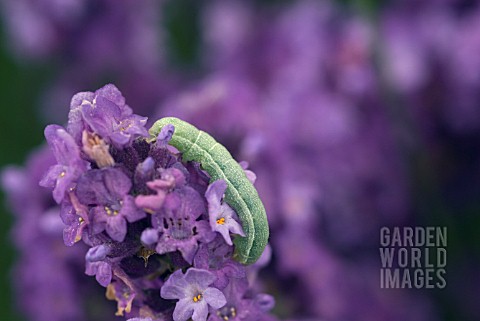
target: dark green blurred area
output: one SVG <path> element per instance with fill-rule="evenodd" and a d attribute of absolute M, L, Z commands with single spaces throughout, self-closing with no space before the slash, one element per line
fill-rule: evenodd
<path fill-rule="evenodd" d="M 49 77 L 45 71 L 33 66 L 20 66 L 14 62 L 7 52 L 4 39 L 4 34 L 2 29 L 0 41 L 0 95 L 2 103 L 0 121 L 0 168 L 6 165 L 14 164 L 21 165 L 25 160 L 31 149 L 41 144 L 43 137 L 43 126 L 36 115 L 35 106 L 44 81 Z M 1 259 L 0 270 L 0 311 L 2 311 L 2 320 L 20 320 L 18 314 L 14 312 L 10 280 L 11 276 L 10 268 L 14 257 L 14 250 L 10 241 L 10 230 L 13 220 L 11 213 L 7 210 L 4 193 L 0 190 L 1 195 L 0 214 L 0 255 Z"/>
<path fill-rule="evenodd" d="M 0 169 L 6 165 L 22 165 L 31 150 L 43 142 L 43 125 L 38 116 L 38 98 L 49 73 L 42 67 L 25 65 L 21 66 L 9 55 L 2 29 L 0 40 L 0 95 L 2 103 L 0 121 Z M 4 192 L 0 189 L 1 202 L 0 207 L 0 246 L 1 250 L 0 277 L 0 311 L 2 311 L 2 320 L 22 320 L 15 310 L 12 296 L 11 281 L 11 268 L 15 255 L 15 251 L 10 240 L 10 231 L 13 221 L 13 215 L 8 211 Z"/>

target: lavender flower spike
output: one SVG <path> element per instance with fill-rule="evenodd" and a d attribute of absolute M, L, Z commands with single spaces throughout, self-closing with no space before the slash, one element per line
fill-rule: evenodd
<path fill-rule="evenodd" d="M 245 235 L 241 226 L 235 219 L 236 215 L 232 208 L 225 203 L 220 203 L 224 193 L 227 188 L 227 183 L 223 180 L 218 180 L 210 184 L 205 194 L 208 204 L 208 209 L 210 225 L 213 231 L 220 233 L 223 237 L 228 245 L 233 245 L 229 232 L 243 236 Z"/>
<path fill-rule="evenodd" d="M 208 305 L 216 309 L 220 308 L 226 304 L 226 299 L 224 295 L 220 290 L 208 286 L 212 284 L 216 278 L 213 273 L 203 269 L 190 268 L 184 275 L 179 269 L 171 275 L 161 289 L 161 297 L 165 299 L 178 299 L 173 315 L 174 321 L 187 321 L 190 317 L 194 321 L 206 321 L 208 314 Z"/>
<path fill-rule="evenodd" d="M 167 124 L 153 140 L 142 138 L 143 124 L 129 126 L 124 120 L 145 119 L 133 114 L 119 91 L 112 84 L 94 92 L 84 92 L 74 96 L 67 130 L 55 125 L 47 127 L 46 136 L 57 161 L 41 183 L 53 189 L 57 205 L 48 211 L 60 216 L 57 221 L 64 223 L 64 243 L 69 246 L 79 242 L 68 262 L 85 263 L 85 275 L 94 276 L 100 285 L 106 289 L 106 299 L 117 302 L 116 316 L 122 316 L 129 321 L 212 321 L 212 316 L 239 318 L 244 315 L 252 316 L 251 320 L 258 320 L 273 303 L 268 297 L 257 296 L 256 291 L 248 286 L 247 268 L 234 260 L 234 248 L 230 233 L 244 234 L 235 211 L 221 201 L 228 185 L 222 180 L 209 185 L 209 180 L 216 181 L 200 168 L 206 163 L 188 161 L 186 154 L 169 147 L 175 128 Z M 246 286 L 234 297 L 224 290 L 235 279 Z M 225 171 L 232 165 L 242 176 L 242 182 L 250 184 L 236 162 L 224 162 Z M 57 320 L 85 320 L 81 317 L 62 317 Z M 52 233 L 61 231 L 62 226 L 57 226 L 49 227 Z M 32 297 L 35 301 L 39 295 L 32 293 Z M 109 320 L 99 314 L 97 319 Z M 85 257 L 78 261 L 73 256 Z M 117 126 L 127 126 L 117 131 Z M 248 289 L 248 299 L 243 298 Z M 261 304 L 254 303 L 258 297 Z M 48 164 L 54 163 L 52 158 Z"/>

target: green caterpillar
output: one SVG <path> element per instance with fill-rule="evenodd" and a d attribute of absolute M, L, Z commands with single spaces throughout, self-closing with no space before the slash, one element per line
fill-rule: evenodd
<path fill-rule="evenodd" d="M 258 259 L 265 249 L 269 235 L 269 229 L 265 209 L 253 184 L 249 181 L 240 165 L 232 157 L 228 150 L 208 134 L 186 122 L 174 117 L 167 117 L 156 121 L 149 131 L 150 141 L 154 141 L 164 125 L 171 124 L 176 128 L 169 143 L 181 152 L 184 161 L 198 161 L 211 178 L 210 183 L 223 178 L 227 183 L 228 187 L 225 193 L 225 200 L 239 215 L 246 237 L 239 236 L 234 239 L 236 260 L 244 264 L 252 264 Z"/>

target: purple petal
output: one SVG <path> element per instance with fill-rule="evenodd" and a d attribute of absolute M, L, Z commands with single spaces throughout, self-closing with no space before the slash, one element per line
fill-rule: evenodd
<path fill-rule="evenodd" d="M 75 95 L 74 95 L 71 101 L 70 107 L 70 111 L 68 115 L 68 121 L 67 130 L 73 137 L 77 143 L 81 142 L 82 133 L 85 129 L 85 124 L 83 120 L 82 111 L 82 104 L 87 103 L 91 103 L 93 100 L 95 95 L 91 92 L 81 92 Z"/>
<path fill-rule="evenodd" d="M 95 95 L 103 97 L 109 100 L 122 108 L 125 104 L 125 99 L 118 88 L 114 85 L 112 84 L 108 84 L 103 87 L 95 91 Z"/>
<path fill-rule="evenodd" d="M 201 220 L 194 223 L 197 230 L 198 235 L 197 237 L 199 240 L 207 243 L 212 241 L 215 237 L 216 233 L 212 231 L 210 224 L 204 220 Z"/>
<path fill-rule="evenodd" d="M 253 184 L 256 182 L 257 177 L 255 173 L 253 171 L 249 170 L 244 170 L 244 172 L 248 180 Z"/>
<path fill-rule="evenodd" d="M 90 212 L 92 216 L 91 228 L 93 229 L 93 233 L 95 234 L 100 233 L 105 230 L 108 216 L 103 206 L 98 206 L 93 208 Z"/>
<path fill-rule="evenodd" d="M 161 130 L 157 137 L 156 144 L 157 146 L 164 147 L 168 145 L 168 143 L 173 135 L 175 130 L 175 127 L 171 124 L 166 124 Z"/>
<path fill-rule="evenodd" d="M 102 170 L 104 183 L 106 187 L 107 191 L 108 191 L 113 195 L 115 195 L 117 199 L 122 199 L 124 195 L 126 195 L 130 190 L 132 186 L 132 183 L 129 177 L 119 169 L 113 168 L 106 168 Z"/>
<path fill-rule="evenodd" d="M 118 242 L 122 242 L 124 239 L 126 235 L 127 231 L 127 224 L 124 218 L 120 215 L 115 215 L 117 216 L 109 217 L 107 218 L 106 229 L 107 234 L 114 240 Z"/>
<path fill-rule="evenodd" d="M 216 277 L 215 276 L 212 272 L 205 270 L 193 268 L 191 268 L 186 271 L 185 278 L 185 279 L 189 284 L 195 283 L 199 285 L 201 289 L 205 289 L 211 284 L 215 281 Z"/>
<path fill-rule="evenodd" d="M 46 174 L 42 179 L 39 184 L 44 187 L 50 188 L 54 189 L 52 195 L 55 201 L 60 204 L 65 197 L 65 193 L 70 189 L 72 182 L 71 176 L 67 175 L 68 168 L 63 165 L 55 165 L 50 168 Z"/>
<path fill-rule="evenodd" d="M 82 105 L 84 102 L 85 101 L 91 102 L 94 100 L 95 96 L 95 94 L 91 92 L 81 92 L 74 95 L 71 100 L 70 107 L 71 110 L 75 109 Z"/>
<path fill-rule="evenodd" d="M 183 208 L 182 217 L 189 217 L 193 221 L 199 217 L 206 212 L 204 200 L 198 192 L 189 186 L 185 186 L 178 191 L 181 196 Z"/>
<path fill-rule="evenodd" d="M 233 234 L 237 234 L 241 236 L 245 236 L 242 226 L 234 219 L 231 217 L 227 219 L 227 224 L 229 229 Z"/>
<path fill-rule="evenodd" d="M 83 230 L 82 227 L 81 229 L 82 225 L 80 222 L 75 222 L 71 225 L 66 227 L 63 232 L 63 238 L 65 245 L 70 246 L 72 246 L 81 239 L 81 235 Z"/>
<path fill-rule="evenodd" d="M 177 242 L 174 240 L 165 241 L 165 239 L 163 238 L 161 238 L 157 245 L 155 249 L 158 254 L 163 254 L 176 251 L 178 249 Z"/>
<path fill-rule="evenodd" d="M 191 298 L 186 298 L 178 301 L 175 307 L 175 309 L 173 313 L 173 320 L 176 321 L 185 321 L 189 319 L 192 315 L 194 311 L 193 305 L 194 303 Z"/>
<path fill-rule="evenodd" d="M 56 125 L 48 125 L 45 129 L 44 133 L 47 141 L 58 163 L 62 165 L 77 166 L 82 164 L 80 157 L 80 150 L 78 146 L 73 138 L 63 127 Z"/>
<path fill-rule="evenodd" d="M 105 287 L 109 285 L 111 282 L 112 276 L 112 272 L 111 268 L 109 264 L 105 262 L 100 262 L 96 273 L 96 279 L 99 283 L 101 285 Z"/>
<path fill-rule="evenodd" d="M 185 260 L 186 261 L 190 264 L 191 264 L 193 263 L 193 259 L 196 253 L 198 248 L 198 244 L 196 240 L 193 238 L 188 239 L 190 240 L 182 240 L 175 242 L 177 243 L 176 247 L 180 252 Z"/>
<path fill-rule="evenodd" d="M 146 217 L 146 213 L 135 205 L 135 200 L 132 195 L 128 195 L 123 198 L 123 203 L 122 208 L 120 211 L 119 216 L 122 216 L 126 218 L 130 223 L 137 221 Z"/>
<path fill-rule="evenodd" d="M 226 299 L 223 293 L 219 290 L 215 288 L 212 287 L 208 287 L 203 293 L 203 297 L 208 304 L 213 307 L 217 309 L 223 307 L 226 303 Z"/>
<path fill-rule="evenodd" d="M 151 175 L 155 167 L 155 162 L 153 158 L 149 156 L 143 162 L 139 163 L 136 169 L 136 171 L 142 177 Z"/>
<path fill-rule="evenodd" d="M 196 303 L 195 302 L 195 306 L 194 311 L 192 316 L 192 320 L 195 321 L 206 321 L 208 313 L 208 306 L 206 303 L 206 302 L 201 301 Z"/>
<path fill-rule="evenodd" d="M 95 104 L 83 104 L 81 109 L 82 111 L 82 115 L 84 120 L 92 130 L 103 138 L 107 139 L 112 131 L 113 129 L 113 125 L 121 116 L 121 110 L 116 104 L 109 100 L 101 96 L 96 96 L 95 100 Z"/>
<path fill-rule="evenodd" d="M 79 201 L 83 204 L 88 205 L 106 205 L 110 203 L 112 198 L 103 181 L 103 171 L 98 169 L 94 169 L 89 171 L 82 175 L 78 181 L 77 187 L 75 192 L 77 196 Z"/>
<path fill-rule="evenodd" d="M 180 187 L 184 185 L 185 185 L 186 181 L 185 173 L 180 169 L 178 168 L 172 167 L 162 171 L 161 176 L 162 180 L 172 183 L 171 187 Z M 182 167 L 183 169 L 183 165 L 181 165 Z"/>
<path fill-rule="evenodd" d="M 162 287 L 161 290 L 161 297 L 165 299 L 184 299 L 187 295 L 189 284 L 185 281 L 184 276 L 181 270 L 177 270 L 172 274 L 170 276 Z"/>
<path fill-rule="evenodd" d="M 45 174 L 39 183 L 40 186 L 52 189 L 54 189 L 56 185 L 57 180 L 62 176 L 60 175 L 66 171 L 66 166 L 62 165 L 54 165 L 49 168 L 49 169 Z"/>
<path fill-rule="evenodd" d="M 149 156 L 142 162 L 138 164 L 135 170 L 134 177 L 135 188 L 141 192 L 139 193 L 146 193 L 146 183 L 154 178 L 155 170 L 155 162 L 153 158 Z"/>
<path fill-rule="evenodd" d="M 181 287 L 173 285 L 167 285 L 165 284 L 161 289 L 161 297 L 165 299 L 182 299 L 187 297 L 187 295 L 186 288 Z"/>
<path fill-rule="evenodd" d="M 233 245 L 233 243 L 231 239 L 228 227 L 225 225 L 218 225 L 215 230 L 221 234 L 227 244 L 231 246 Z"/>
<path fill-rule="evenodd" d="M 116 124 L 114 130 L 125 135 L 130 139 L 132 135 L 145 137 L 149 136 L 147 129 L 144 127 L 148 119 L 147 117 L 143 117 L 138 115 L 130 115 L 122 120 L 120 123 Z"/>
<path fill-rule="evenodd" d="M 130 135 L 128 135 L 125 133 L 118 131 L 116 132 L 114 132 L 109 135 L 111 143 L 118 148 L 122 147 L 128 144 L 130 140 Z"/>
<path fill-rule="evenodd" d="M 243 161 L 239 162 L 239 164 L 242 168 L 243 169 L 246 176 L 249 181 L 253 184 L 254 184 L 257 178 L 256 174 L 252 171 L 247 169 L 249 165 L 249 163 L 245 161 Z"/>
<path fill-rule="evenodd" d="M 211 208 L 213 212 L 219 206 L 224 193 L 227 188 L 227 183 L 223 180 L 217 180 L 210 184 L 207 189 L 205 196 L 209 205 L 209 213 Z"/>
<path fill-rule="evenodd" d="M 73 223 L 77 220 L 78 220 L 78 216 L 72 204 L 67 199 L 61 203 L 60 214 L 60 218 L 62 219 L 63 223 L 67 225 L 71 225 Z"/>

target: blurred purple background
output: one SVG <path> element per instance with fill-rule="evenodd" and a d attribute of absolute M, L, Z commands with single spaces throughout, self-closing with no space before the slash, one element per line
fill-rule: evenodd
<path fill-rule="evenodd" d="M 480 242 L 480 4 L 476 1 L 446 0 L 353 1 L 167 0 L 3 0 L 1 4 L 2 40 L 0 87 L 3 104 L 0 131 L 1 165 L 19 163 L 3 168 L 2 181 L 5 209 L 1 210 L 2 265 L 2 320 L 106 320 L 113 306 L 103 298 L 102 289 L 83 273 L 84 247 L 65 248 L 63 243 L 57 207 L 37 182 L 54 160 L 43 146 L 29 154 L 33 146 L 41 146 L 45 124 L 66 122 L 71 96 L 80 91 L 92 91 L 109 82 L 116 84 L 136 113 L 150 117 L 150 122 L 165 116 L 178 116 L 203 129 L 227 146 L 237 160 L 247 160 L 258 178 L 256 183 L 271 225 L 272 263 L 258 275 L 259 286 L 277 299 L 274 315 L 287 320 L 480 320 L 478 301 Z M 381 226 L 446 226 L 448 230 L 447 288 L 443 289 L 381 289 L 380 282 L 379 234 Z"/>

